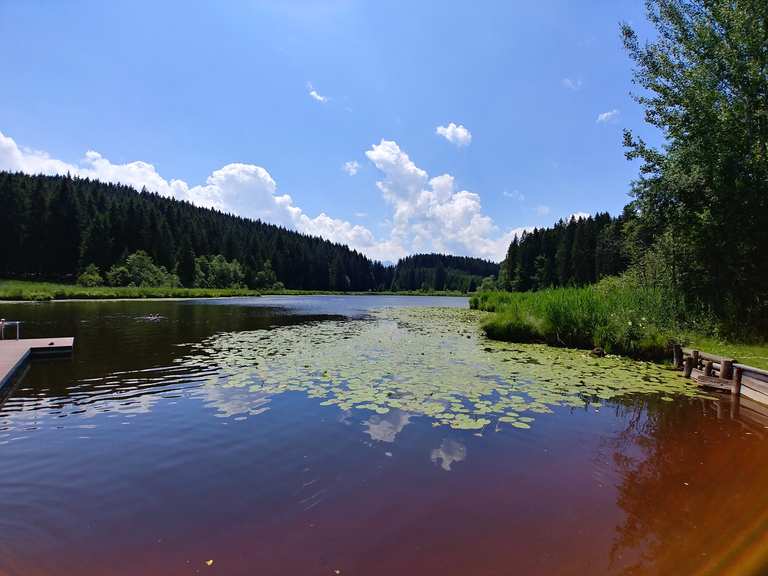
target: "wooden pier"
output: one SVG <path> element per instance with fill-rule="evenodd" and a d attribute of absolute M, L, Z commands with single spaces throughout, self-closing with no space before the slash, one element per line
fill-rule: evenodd
<path fill-rule="evenodd" d="M 697 350 L 675 346 L 673 362 L 677 368 L 683 371 L 685 377 L 694 379 L 698 385 L 730 393 L 735 396 L 742 396 L 763 404 L 768 405 L 768 371 L 756 368 L 739 363 L 733 358 L 714 355 Z"/>
<path fill-rule="evenodd" d="M 74 340 L 72 336 L 62 338 L 44 338 L 32 339 L 0 340 L 0 389 L 2 389 L 25 364 L 31 357 L 43 357 L 69 355 L 73 352 Z"/>

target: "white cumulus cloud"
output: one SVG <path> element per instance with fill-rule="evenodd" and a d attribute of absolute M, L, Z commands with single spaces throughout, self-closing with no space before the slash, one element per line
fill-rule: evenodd
<path fill-rule="evenodd" d="M 620 113 L 619 109 L 615 109 L 605 112 L 599 114 L 596 121 L 598 123 L 607 123 L 614 122 L 618 117 Z"/>
<path fill-rule="evenodd" d="M 185 181 L 177 179 L 168 180 L 161 176 L 153 165 L 142 161 L 116 164 L 94 151 L 88 151 L 77 165 L 51 158 L 44 152 L 23 149 L 11 138 L 0 132 L 0 170 L 50 175 L 65 174 L 131 186 L 139 190 L 143 188 L 167 196 L 189 201 L 194 204 L 280 225 L 349 245 L 353 248 L 381 256 L 381 252 L 371 248 L 375 241 L 373 234 L 366 227 L 331 217 L 324 213 L 311 218 L 294 204 L 290 194 L 277 194 L 277 184 L 265 168 L 252 164 L 232 163 L 212 172 L 203 184 L 191 186 Z"/>
<path fill-rule="evenodd" d="M 266 168 L 254 164 L 232 163 L 215 170 L 201 184 L 191 185 L 180 179 L 166 179 L 152 164 L 141 161 L 114 163 L 97 152 L 89 150 L 79 162 L 71 163 L 53 158 L 44 152 L 22 148 L 11 138 L 0 132 L 0 170 L 50 175 L 63 174 L 128 185 L 140 190 L 144 188 L 162 195 L 188 201 L 194 204 L 269 222 L 345 244 L 378 260 L 393 261 L 410 253 L 434 251 L 481 257 L 498 261 L 502 259 L 512 238 L 530 228 L 502 231 L 483 210 L 479 194 L 457 188 L 453 175 L 445 174 L 432 177 L 412 161 L 396 142 L 383 140 L 366 151 L 366 156 L 382 174 L 377 186 L 390 211 L 376 222 L 377 235 L 365 226 L 334 217 L 325 212 L 312 216 L 304 212 L 289 194 L 279 194 L 277 184 Z"/>
<path fill-rule="evenodd" d="M 460 147 L 466 146 L 470 144 L 472 139 L 472 135 L 470 131 L 462 125 L 457 125 L 452 122 L 445 126 L 438 126 L 436 129 L 436 133 L 457 146 Z"/>
<path fill-rule="evenodd" d="M 398 250 L 404 254 L 431 251 L 478 256 L 495 260 L 502 259 L 513 236 L 523 230 L 502 232 L 489 216 L 483 212 L 479 194 L 464 190 L 457 190 L 453 176 L 445 174 L 430 178 L 426 171 L 418 167 L 394 141 L 383 140 L 366 152 L 366 156 L 383 175 L 383 179 L 377 182 L 378 188 L 393 211 L 389 241 L 393 250 Z"/>
<path fill-rule="evenodd" d="M 356 175 L 360 167 L 359 163 L 353 159 L 352 161 L 348 161 L 343 164 L 342 169 L 345 172 L 349 175 L 352 176 Z"/>

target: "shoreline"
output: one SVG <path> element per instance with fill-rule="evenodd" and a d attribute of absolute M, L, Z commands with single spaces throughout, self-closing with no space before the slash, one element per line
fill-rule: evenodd
<path fill-rule="evenodd" d="M 284 297 L 319 296 L 340 296 L 344 297 L 377 296 L 408 297 L 436 297 L 471 298 L 471 294 L 443 293 L 412 293 L 404 292 L 400 293 L 386 292 L 318 292 L 308 291 L 306 292 L 290 292 L 222 295 L 212 296 L 145 296 L 99 297 L 69 297 L 41 299 L 0 299 L 0 306 L 4 304 L 38 304 L 84 302 L 121 302 L 144 301 L 148 302 L 169 301 L 216 300 L 225 300 L 239 298 Z"/>

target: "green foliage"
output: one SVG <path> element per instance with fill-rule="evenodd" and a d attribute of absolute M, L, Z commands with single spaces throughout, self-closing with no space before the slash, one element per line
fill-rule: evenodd
<path fill-rule="evenodd" d="M 483 292 L 490 292 L 495 291 L 498 289 L 497 285 L 496 278 L 492 276 L 487 276 L 489 277 L 484 278 L 479 286 L 478 291 Z"/>
<path fill-rule="evenodd" d="M 0 300 L 35 301 L 42 301 L 68 299 L 129 299 L 152 298 L 192 298 L 242 296 L 259 296 L 258 292 L 245 289 L 197 289 L 167 286 L 155 287 L 115 286 L 97 286 L 89 287 L 72 284 L 10 280 L 0 280 Z"/>
<path fill-rule="evenodd" d="M 11 277 L 73 281 L 80 270 L 93 262 L 104 272 L 121 265 L 126 256 L 140 250 L 148 254 L 156 265 L 177 273 L 185 287 L 194 285 L 195 262 L 196 256 L 222 254 L 229 261 L 238 260 L 248 284 L 264 269 L 264 263 L 269 259 L 275 279 L 269 274 L 257 284 L 273 286 L 278 280 L 290 289 L 329 290 L 329 262 L 338 261 L 344 280 L 337 289 L 355 291 L 384 290 L 391 286 L 394 267 L 375 262 L 345 246 L 269 224 L 211 210 L 146 191 L 139 192 L 127 186 L 62 176 L 34 176 L 0 171 L 0 222 L 5 236 L 0 254 L 0 277 Z M 129 283 L 123 270 L 116 271 L 112 279 L 119 284 Z"/>
<path fill-rule="evenodd" d="M 631 275 L 603 279 L 599 284 L 577 288 L 557 288 L 525 293 L 495 292 L 477 294 L 471 301 L 471 307 L 496 313 L 483 325 L 487 335 L 495 339 L 523 342 L 541 342 L 556 346 L 587 348 L 600 347 L 608 352 L 642 358 L 656 359 L 666 357 L 670 342 L 683 338 L 682 311 L 678 309 L 679 304 L 665 289 L 642 284 Z"/>
<path fill-rule="evenodd" d="M 129 270 L 125 266 L 115 265 L 108 270 L 106 274 L 106 283 L 111 287 L 128 286 L 131 282 L 131 278 Z"/>
<path fill-rule="evenodd" d="M 257 272 L 252 282 L 252 285 L 257 288 L 264 289 L 282 289 L 285 287 L 277 279 L 277 277 L 271 265 L 271 260 L 266 260 L 263 267 L 259 272 Z"/>
<path fill-rule="evenodd" d="M 223 255 L 218 255 L 214 256 L 200 256 L 195 259 L 193 286 L 197 288 L 245 288 L 244 284 L 245 274 L 240 264 L 237 260 L 227 261 Z"/>
<path fill-rule="evenodd" d="M 475 290 L 476 286 L 482 282 L 483 278 L 490 276 L 496 278 L 499 272 L 499 265 L 483 259 L 439 254 L 417 254 L 400 259 L 395 267 L 391 287 L 392 291 L 402 291 L 419 290 L 432 292 L 445 290 L 450 291 L 467 292 Z"/>
<path fill-rule="evenodd" d="M 107 273 L 107 281 L 110 286 L 159 287 L 176 287 L 180 285 L 178 277 L 174 274 L 169 273 L 165 267 L 156 265 L 152 259 L 146 252 L 140 250 L 128 255 L 121 264 L 113 266 Z"/>
<path fill-rule="evenodd" d="M 501 264 L 499 276 L 499 289 L 515 291 L 539 290 L 559 286 L 579 286 L 595 282 L 604 276 L 618 274 L 627 269 L 627 262 L 623 244 L 624 238 L 622 232 L 626 217 L 611 218 L 607 213 L 600 213 L 594 216 L 561 220 L 550 228 L 535 229 L 515 238 L 510 245 L 505 259 Z"/>
<path fill-rule="evenodd" d="M 101 275 L 98 267 L 94 264 L 89 264 L 78 278 L 78 284 L 85 287 L 93 287 L 102 285 L 105 282 Z"/>
<path fill-rule="evenodd" d="M 632 209 L 640 216 L 628 231 L 628 243 L 637 260 L 650 246 L 667 262 L 675 286 L 686 298 L 712 308 L 727 330 L 743 332 L 750 327 L 761 333 L 768 325 L 768 193 L 768 3 L 762 0 L 646 0 L 647 14 L 657 32 L 653 41 L 644 44 L 629 25 L 622 26 L 624 44 L 635 65 L 635 81 L 642 89 L 635 98 L 645 107 L 647 122 L 663 131 L 665 145 L 662 150 L 654 149 L 628 132 L 624 133 L 628 159 L 642 159 L 640 179 L 634 184 Z"/>

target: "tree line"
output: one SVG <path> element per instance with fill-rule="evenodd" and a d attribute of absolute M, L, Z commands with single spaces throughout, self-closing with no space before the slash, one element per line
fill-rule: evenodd
<path fill-rule="evenodd" d="M 526 291 L 561 286 L 578 286 L 593 283 L 603 277 L 618 274 L 627 269 L 628 261 L 624 245 L 623 226 L 626 220 L 625 216 L 614 218 L 607 213 L 599 213 L 593 216 L 561 220 L 549 228 L 538 228 L 514 238 L 509 247 L 499 275 L 499 288 L 511 291 Z"/>
<path fill-rule="evenodd" d="M 265 288 L 282 287 L 309 290 L 362 291 L 440 289 L 472 290 L 484 276 L 497 273 L 498 265 L 478 259 L 426 254 L 409 258 L 393 266 L 374 261 L 347 246 L 270 224 L 200 207 L 144 190 L 139 192 L 128 186 L 66 176 L 47 176 L 0 172 L 0 235 L 0 277 L 73 281 L 79 278 L 88 283 L 148 285 L 155 283 L 193 287 L 237 287 Z M 442 262 L 442 272 L 435 273 L 436 262 Z"/>
<path fill-rule="evenodd" d="M 478 258 L 438 254 L 417 254 L 400 259 L 395 269 L 391 288 L 396 291 L 400 290 L 407 291 L 416 290 L 473 292 L 480 287 L 484 279 L 490 277 L 495 279 L 499 272 L 499 264 Z"/>
<path fill-rule="evenodd" d="M 532 290 L 549 286 L 586 284 L 625 270 L 638 282 L 664 288 L 679 304 L 680 316 L 690 316 L 694 310 L 704 310 L 718 321 L 722 333 L 763 338 L 768 330 L 768 99 L 768 8 L 766 0 L 646 0 L 646 13 L 657 34 L 651 42 L 642 41 L 628 23 L 621 26 L 624 45 L 634 64 L 635 99 L 645 108 L 645 121 L 659 130 L 664 140 L 663 146 L 654 148 L 628 130 L 623 133 L 627 159 L 641 161 L 639 178 L 631 186 L 632 199 L 618 219 L 601 213 L 592 218 L 560 222 L 552 228 L 536 230 L 513 241 L 501 269 L 500 283 L 508 290 Z"/>

